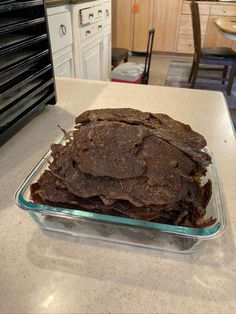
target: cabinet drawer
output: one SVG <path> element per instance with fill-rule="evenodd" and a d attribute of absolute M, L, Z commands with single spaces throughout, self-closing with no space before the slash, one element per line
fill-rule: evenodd
<path fill-rule="evenodd" d="M 94 16 L 96 20 L 101 19 L 102 19 L 103 15 L 103 6 L 101 5 L 97 5 L 99 6 L 95 6 L 93 9 L 94 13 Z"/>
<path fill-rule="evenodd" d="M 94 22 L 95 18 L 95 13 L 94 8 L 84 8 L 86 9 L 81 9 L 79 13 L 80 17 L 80 24 L 84 25 Z"/>
<path fill-rule="evenodd" d="M 191 34 L 193 33 L 192 28 L 192 22 L 191 15 L 181 15 L 180 23 L 179 28 L 179 34 Z M 207 27 L 208 20 L 208 16 L 204 16 L 204 15 L 200 17 L 201 23 L 201 34 L 204 35 L 205 35 Z"/>
<path fill-rule="evenodd" d="M 86 41 L 88 39 L 92 36 L 96 35 L 102 32 L 103 30 L 103 25 L 102 20 L 93 24 L 85 26 L 81 28 L 81 37 L 82 41 Z"/>
<path fill-rule="evenodd" d="M 200 15 L 209 15 L 210 13 L 211 5 L 209 4 L 199 4 L 199 11 Z M 182 8 L 182 12 L 180 13 L 185 14 L 191 14 L 190 8 L 190 4 L 189 2 L 187 3 L 183 3 Z"/>
<path fill-rule="evenodd" d="M 95 35 L 102 32 L 103 30 L 103 25 L 102 20 L 93 24 L 92 33 L 94 35 Z"/>
<path fill-rule="evenodd" d="M 90 25 L 82 27 L 80 31 L 81 33 L 81 37 L 82 41 L 84 41 L 90 38 L 93 34 L 93 25 Z"/>
<path fill-rule="evenodd" d="M 180 53 L 193 53 L 194 51 L 194 44 L 192 35 L 179 35 L 178 37 L 177 52 Z M 205 37 L 206 36 L 202 36 L 201 39 L 202 45 L 203 45 Z"/>
<path fill-rule="evenodd" d="M 70 12 L 64 12 L 66 13 L 62 13 L 54 15 L 48 16 L 49 27 L 50 35 L 52 50 L 53 53 L 66 47 L 70 45 L 72 45 L 72 34 L 71 17 Z"/>
<path fill-rule="evenodd" d="M 223 15 L 230 16 L 236 16 L 236 5 L 212 5 L 211 11 L 211 15 L 220 15 L 225 16 Z"/>

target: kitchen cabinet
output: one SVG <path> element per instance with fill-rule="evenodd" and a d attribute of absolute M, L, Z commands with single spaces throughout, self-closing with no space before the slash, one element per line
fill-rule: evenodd
<path fill-rule="evenodd" d="M 78 4 L 72 5 L 72 13 L 73 31 L 74 45 L 75 73 L 76 77 L 83 79 L 102 80 L 107 80 L 110 78 L 111 66 L 111 16 L 112 12 L 111 5 L 111 0 L 96 0 L 98 1 L 85 2 Z"/>
<path fill-rule="evenodd" d="M 183 0 L 113 0 L 113 17 L 112 26 L 113 42 L 112 40 L 113 47 L 121 47 L 126 48 L 132 51 L 145 52 L 147 43 L 147 30 L 152 27 L 156 29 L 153 48 L 154 51 L 186 53 L 193 53 L 194 49 L 191 14 L 190 10 L 189 1 Z M 198 1 L 201 23 L 202 47 L 213 47 L 226 46 L 236 48 L 236 44 L 229 40 L 224 38 L 217 30 L 214 24 L 214 19 L 223 16 L 236 16 L 236 4 L 213 1 Z"/>
<path fill-rule="evenodd" d="M 166 1 L 158 0 L 113 0 L 113 20 L 112 24 L 113 28 L 112 32 L 113 42 L 113 47 L 119 47 L 126 48 L 132 51 L 145 52 L 147 47 L 148 30 L 153 27 L 156 29 L 153 48 L 154 51 L 176 51 L 176 31 L 178 24 L 179 12 L 182 0 L 164 0 Z"/>
<path fill-rule="evenodd" d="M 178 53 L 193 53 L 194 51 L 194 43 L 193 39 L 192 22 L 191 13 L 189 3 L 188 1 L 184 1 L 182 4 L 181 12 L 180 16 L 178 32 L 177 41 L 177 49 L 176 49 Z M 201 40 L 202 46 L 204 45 L 206 33 L 207 32 L 209 16 L 211 8 L 211 5 L 207 3 L 202 3 L 198 2 L 199 8 L 200 17 L 201 29 Z"/>
<path fill-rule="evenodd" d="M 177 38 L 177 34 L 176 30 L 178 29 L 179 18 L 181 6 L 181 1 L 177 0 L 173 1 L 174 0 L 154 0 L 153 12 L 152 19 L 152 25 L 156 30 L 156 34 L 154 40 L 153 51 L 162 51 L 175 52 L 176 50 Z"/>
<path fill-rule="evenodd" d="M 104 3 L 104 10 L 103 21 L 104 25 L 103 38 L 103 63 L 102 68 L 103 66 L 103 80 L 110 80 L 111 76 L 111 70 L 112 50 L 112 42 L 111 30 L 112 16 L 112 12 L 111 1 L 107 1 L 105 2 Z"/>
<path fill-rule="evenodd" d="M 111 61 L 112 57 L 111 53 L 112 49 L 111 38 L 111 31 L 110 26 L 108 29 L 104 31 L 103 42 L 103 79 L 106 80 L 110 80 L 111 74 Z"/>
<path fill-rule="evenodd" d="M 55 76 L 74 77 L 74 69 L 73 46 L 73 42 L 72 25 L 70 7 L 69 5 L 61 5 L 63 6 L 53 7 L 47 9 L 49 29 L 51 42 L 51 44 L 53 61 Z"/>
<path fill-rule="evenodd" d="M 102 67 L 102 39 L 100 38 L 98 39 L 93 41 L 88 45 L 82 49 L 81 54 L 80 73 L 80 77 L 84 79 L 101 80 L 103 79 L 102 74 L 103 70 Z"/>
<path fill-rule="evenodd" d="M 132 10 L 133 0 L 113 0 L 112 3 L 112 46 L 115 47 L 119 47 L 126 48 L 130 50 L 134 49 L 133 48 L 133 20 L 134 16 L 132 12 Z"/>
<path fill-rule="evenodd" d="M 132 50 L 134 51 L 141 52 L 145 52 L 147 47 L 148 30 L 152 27 L 152 18 L 154 1 L 152 0 L 148 1 L 144 0 L 135 0 L 133 3 L 132 11 L 134 15 L 133 23 L 133 41 Z"/>
<path fill-rule="evenodd" d="M 209 18 L 206 36 L 203 46 L 206 47 L 231 47 L 232 45 L 232 41 L 222 36 L 217 29 L 214 23 L 214 20 L 221 17 L 222 16 L 216 15 L 210 15 Z"/>
<path fill-rule="evenodd" d="M 232 41 L 223 37 L 219 32 L 214 24 L 214 20 L 223 16 L 236 16 L 236 4 L 212 2 L 198 2 L 199 7 L 200 17 L 201 23 L 202 47 L 230 47 L 235 48 L 236 46 Z M 183 1 L 182 6 L 178 31 L 177 48 L 177 52 L 182 53 L 193 53 L 194 47 L 192 32 L 192 27 L 191 14 L 190 10 L 189 1 Z"/>
<path fill-rule="evenodd" d="M 232 17 L 236 16 L 236 4 L 223 3 L 215 3 L 211 5 L 211 8 L 209 17 L 208 24 L 205 41 L 204 43 L 204 47 L 232 47 L 233 49 L 234 44 L 231 40 L 227 39 L 220 34 L 216 27 L 214 23 L 214 20 L 223 16 L 232 16 Z"/>
<path fill-rule="evenodd" d="M 69 46 L 61 52 L 61 54 L 56 54 L 56 58 L 54 55 L 54 70 L 55 76 L 64 77 L 74 77 L 74 71 L 73 54 Z"/>

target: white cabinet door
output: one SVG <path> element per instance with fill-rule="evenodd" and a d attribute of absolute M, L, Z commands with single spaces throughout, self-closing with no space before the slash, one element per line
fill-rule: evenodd
<path fill-rule="evenodd" d="M 109 28 L 108 31 L 104 33 L 103 40 L 103 79 L 106 80 L 110 80 L 111 76 L 111 48 L 112 50 L 111 43 L 111 32 Z"/>
<path fill-rule="evenodd" d="M 82 55 L 82 62 L 81 73 L 80 78 L 87 79 L 98 80 L 102 80 L 102 38 L 87 46 L 83 48 Z"/>

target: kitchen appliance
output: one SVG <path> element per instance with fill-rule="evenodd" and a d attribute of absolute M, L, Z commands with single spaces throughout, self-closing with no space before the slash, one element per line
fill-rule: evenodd
<path fill-rule="evenodd" d="M 43 0 L 9 0 L 0 2 L 0 146 L 44 108 L 46 104 L 55 104 L 56 100 L 53 69 L 51 55 L 51 50 L 47 22 L 46 10 L 45 5 Z"/>

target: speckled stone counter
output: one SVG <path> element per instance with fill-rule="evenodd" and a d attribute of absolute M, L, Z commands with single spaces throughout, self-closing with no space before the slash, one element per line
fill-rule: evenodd
<path fill-rule="evenodd" d="M 20 131 L 0 149 L 0 280 L 1 284 L 0 301 L 0 313 L 33 313 L 82 313 L 187 313 L 236 313 L 236 264 L 235 260 L 236 224 L 236 153 L 235 136 L 224 98 L 222 93 L 164 87 L 75 80 L 71 79 L 57 79 L 58 105 L 48 106 L 43 112 Z M 228 226 L 223 236 L 206 244 L 200 251 L 191 255 L 182 255 L 72 237 L 43 231 L 38 228 L 27 213 L 16 207 L 14 203 L 14 194 L 18 187 L 60 133 L 57 124 L 68 130 L 73 126 L 75 116 L 87 109 L 102 107 L 134 107 L 142 110 L 166 113 L 179 120 L 190 125 L 206 137 L 208 144 L 214 155 L 220 179 L 228 220 Z"/>
<path fill-rule="evenodd" d="M 45 0 L 46 6 L 49 7 L 63 5 L 69 4 L 70 2 L 70 0 Z"/>
<path fill-rule="evenodd" d="M 47 7 L 51 7 L 56 6 L 70 4 L 77 4 L 85 2 L 95 1 L 93 0 L 45 0 L 46 4 Z"/>

